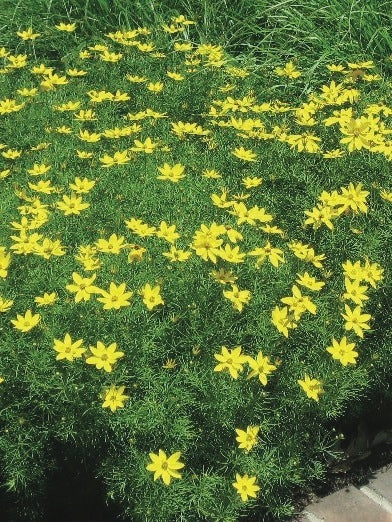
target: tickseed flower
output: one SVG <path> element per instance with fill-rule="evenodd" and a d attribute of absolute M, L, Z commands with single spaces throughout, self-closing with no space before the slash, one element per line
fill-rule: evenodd
<path fill-rule="evenodd" d="M 287 306 L 280 308 L 277 306 L 273 309 L 272 314 L 271 321 L 278 330 L 280 332 L 287 338 L 289 333 L 289 330 L 297 327 L 297 323 L 294 320 L 294 314 L 289 312 Z"/>
<path fill-rule="evenodd" d="M 17 32 L 17 35 L 22 39 L 26 41 L 27 40 L 34 40 L 40 36 L 42 34 L 38 33 L 34 33 L 31 27 L 26 30 L 19 32 Z"/>
<path fill-rule="evenodd" d="M 164 304 L 164 300 L 160 294 L 160 286 L 158 285 L 152 287 L 147 282 L 140 291 L 140 295 L 142 295 L 143 299 L 143 303 L 147 306 L 148 310 L 151 310 L 160 304 Z"/>
<path fill-rule="evenodd" d="M 115 152 L 113 156 L 110 156 L 106 154 L 101 158 L 100 157 L 100 161 L 103 165 L 101 166 L 106 168 L 111 167 L 115 165 L 122 165 L 128 163 L 131 159 L 128 155 L 128 150 L 125 150 L 121 152 L 119 151 Z"/>
<path fill-rule="evenodd" d="M 39 296 L 35 297 L 34 302 L 38 304 L 38 306 L 53 305 L 57 299 L 57 294 L 54 292 L 50 294 L 45 292 L 43 296 Z"/>
<path fill-rule="evenodd" d="M 370 329 L 370 326 L 366 323 L 373 317 L 369 314 L 362 314 L 361 311 L 362 311 L 360 306 L 356 306 L 354 310 L 351 310 L 349 306 L 345 304 L 345 308 L 346 314 L 341 314 L 346 321 L 345 326 L 346 331 L 353 330 L 359 337 L 363 338 L 363 331 Z"/>
<path fill-rule="evenodd" d="M 364 301 L 368 300 L 369 298 L 366 294 L 368 287 L 365 285 L 360 285 L 360 282 L 357 280 L 351 281 L 347 276 L 345 279 L 345 285 L 346 291 L 343 295 L 343 299 L 348 299 L 352 301 L 359 306 L 362 306 Z"/>
<path fill-rule="evenodd" d="M 221 354 L 214 354 L 215 359 L 219 360 L 219 364 L 214 367 L 214 371 L 223 371 L 227 369 L 233 379 L 238 379 L 238 373 L 243 371 L 243 364 L 248 363 L 248 358 L 245 354 L 241 354 L 242 348 L 241 346 L 237 346 L 229 351 L 226 346 L 221 346 Z"/>
<path fill-rule="evenodd" d="M 178 163 L 172 166 L 166 163 L 162 167 L 158 167 L 159 172 L 162 174 L 156 178 L 160 180 L 165 180 L 175 182 L 177 182 L 184 178 L 185 176 L 184 172 L 185 168 L 184 166 Z"/>
<path fill-rule="evenodd" d="M 306 374 L 304 380 L 297 380 L 298 383 L 305 392 L 308 397 L 313 399 L 318 402 L 319 400 L 319 395 L 323 393 L 322 382 L 316 379 L 311 378 Z"/>
<path fill-rule="evenodd" d="M 332 346 L 327 347 L 326 350 L 332 355 L 333 359 L 339 360 L 343 366 L 347 366 L 347 364 L 356 364 L 356 359 L 359 354 L 354 350 L 355 346 L 355 343 L 347 343 L 347 339 L 345 335 L 339 342 L 333 338 L 332 342 Z"/>
<path fill-rule="evenodd" d="M 366 197 L 370 194 L 368 191 L 362 190 L 362 183 L 358 183 L 356 187 L 351 182 L 348 187 L 341 187 L 342 193 L 339 198 L 340 201 L 343 206 L 343 210 L 350 209 L 354 211 L 354 213 L 358 213 L 359 211 L 365 213 L 367 212 Z"/>
<path fill-rule="evenodd" d="M 103 296 L 96 299 L 104 304 L 104 310 L 114 309 L 118 309 L 131 305 L 129 300 L 133 295 L 133 291 L 127 292 L 125 291 L 126 287 L 126 283 L 123 283 L 117 286 L 114 282 L 110 282 L 109 292 L 102 290 L 98 291 Z"/>
<path fill-rule="evenodd" d="M 12 306 L 14 301 L 12 300 L 6 300 L 1 297 L 0 298 L 0 313 L 4 313 L 8 311 Z"/>
<path fill-rule="evenodd" d="M 285 76 L 290 79 L 295 79 L 299 77 L 302 73 L 298 70 L 296 68 L 293 62 L 291 61 L 287 63 L 286 63 L 284 67 L 284 68 L 279 67 L 275 68 L 275 73 L 279 76 Z"/>
<path fill-rule="evenodd" d="M 124 394 L 125 386 L 115 387 L 117 386 L 112 385 L 106 392 L 104 397 L 104 401 L 102 405 L 103 408 L 107 408 L 109 407 L 112 412 L 116 411 L 119 408 L 123 408 L 125 400 L 129 398 L 129 396 Z"/>
<path fill-rule="evenodd" d="M 255 484 L 257 477 L 252 475 L 251 477 L 246 474 L 242 476 L 236 473 L 236 482 L 231 483 L 241 497 L 242 501 L 245 502 L 248 500 L 248 497 L 256 498 L 256 492 L 260 490 L 259 486 Z"/>
<path fill-rule="evenodd" d="M 232 290 L 224 290 L 223 293 L 224 297 L 225 297 L 233 303 L 233 307 L 237 310 L 241 312 L 243 309 L 244 304 L 248 304 L 251 298 L 251 292 L 248 290 L 241 290 L 234 284 L 232 284 Z"/>
<path fill-rule="evenodd" d="M 240 147 L 235 149 L 232 153 L 236 157 L 245 161 L 256 162 L 257 160 L 257 154 L 255 153 L 251 150 L 244 149 L 243 147 Z"/>
<path fill-rule="evenodd" d="M 232 272 L 232 271 L 221 268 L 221 269 L 210 272 L 210 274 L 215 280 L 221 284 L 225 285 L 226 284 L 234 284 L 237 279 L 237 275 L 236 277 Z"/>
<path fill-rule="evenodd" d="M 170 262 L 183 262 L 187 261 L 192 254 L 191 252 L 182 250 L 183 249 L 177 249 L 176 247 L 172 246 L 169 252 L 164 252 L 161 254 L 170 260 Z"/>
<path fill-rule="evenodd" d="M 102 239 L 98 239 L 95 243 L 98 251 L 106 253 L 119 254 L 121 250 L 126 247 L 125 240 L 124 236 L 117 236 L 116 234 L 112 234 L 108 240 Z"/>
<path fill-rule="evenodd" d="M 76 28 L 76 23 L 68 24 L 62 22 L 57 25 L 55 25 L 55 28 L 61 31 L 68 32 L 73 32 Z"/>
<path fill-rule="evenodd" d="M 301 316 L 304 312 L 308 311 L 314 315 L 317 309 L 315 304 L 311 300 L 308 296 L 303 296 L 300 289 L 296 285 L 292 285 L 292 297 L 285 297 L 281 299 L 282 303 L 289 305 L 289 312 L 293 312 L 295 320 L 299 320 Z"/>
<path fill-rule="evenodd" d="M 57 208 L 64 212 L 65 216 L 72 215 L 79 215 L 82 210 L 86 209 L 91 205 L 88 203 L 83 203 L 82 198 L 72 194 L 71 197 L 64 195 L 62 201 L 57 202 Z"/>
<path fill-rule="evenodd" d="M 260 350 L 257 355 L 256 360 L 249 356 L 247 361 L 249 365 L 252 370 L 248 376 L 247 375 L 247 379 L 259 376 L 258 377 L 261 383 L 265 386 L 267 385 L 267 376 L 278 368 L 275 365 L 271 364 L 268 356 L 264 356 Z"/>
<path fill-rule="evenodd" d="M 297 274 L 298 278 L 296 281 L 299 285 L 303 286 L 313 291 L 317 291 L 321 290 L 324 286 L 326 282 L 320 281 L 316 281 L 316 279 L 308 274 L 308 272 L 303 273 L 305 274 Z"/>
<path fill-rule="evenodd" d="M 70 183 L 69 187 L 76 193 L 80 194 L 83 193 L 88 193 L 94 186 L 96 182 L 95 180 L 91 180 L 85 177 L 82 179 L 78 177 L 75 177 L 74 183 Z"/>
<path fill-rule="evenodd" d="M 60 360 L 65 359 L 72 362 L 75 358 L 80 358 L 86 349 L 80 346 L 83 344 L 83 338 L 73 342 L 69 334 L 67 333 L 64 338 L 64 342 L 58 339 L 54 339 L 54 344 L 53 348 L 57 353 L 56 360 Z"/>
<path fill-rule="evenodd" d="M 261 426 L 247 426 L 246 431 L 239 429 L 235 429 L 237 435 L 236 440 L 239 444 L 239 449 L 244 449 L 248 452 L 257 444 L 258 440 L 258 434 Z"/>
<path fill-rule="evenodd" d="M 96 276 L 95 272 L 91 277 L 86 278 L 81 276 L 73 271 L 72 276 L 74 284 L 70 284 L 66 285 L 66 289 L 73 293 L 76 293 L 75 298 L 75 303 L 82 301 L 89 301 L 91 293 L 101 293 L 101 289 L 91 284 L 96 280 Z"/>
<path fill-rule="evenodd" d="M 17 314 L 17 319 L 10 320 L 15 328 L 23 332 L 27 332 L 36 326 L 40 320 L 41 317 L 40 314 L 34 314 L 34 316 L 29 308 L 24 315 Z"/>
<path fill-rule="evenodd" d="M 124 356 L 124 352 L 117 351 L 117 343 L 115 342 L 106 347 L 102 342 L 98 341 L 96 347 L 90 345 L 90 350 L 92 355 L 86 359 L 86 363 L 95 365 L 98 370 L 103 369 L 107 372 L 112 372 L 112 365 L 116 363 L 118 359 Z"/>
<path fill-rule="evenodd" d="M 256 268 L 260 268 L 260 267 L 268 257 L 269 262 L 276 268 L 278 267 L 280 263 L 285 263 L 283 252 L 281 249 L 274 247 L 273 248 L 268 240 L 264 247 L 259 247 L 247 253 L 248 256 L 257 256 L 256 265 L 255 263 Z"/>
<path fill-rule="evenodd" d="M 169 485 L 173 477 L 174 478 L 181 478 L 181 474 L 177 471 L 185 466 L 185 464 L 179 461 L 181 455 L 180 451 L 176 452 L 169 457 L 167 457 L 166 452 L 159 448 L 159 454 L 149 453 L 149 456 L 152 462 L 146 466 L 146 469 L 154 472 L 154 481 L 161 477 L 165 485 Z"/>

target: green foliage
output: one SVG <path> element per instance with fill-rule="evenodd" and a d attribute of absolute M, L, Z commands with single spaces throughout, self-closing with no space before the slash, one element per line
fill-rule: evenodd
<path fill-rule="evenodd" d="M 106 485 L 108 498 L 120 505 L 126 519 L 137 521 L 235 521 L 246 515 L 255 520 L 288 520 L 294 513 L 293 496 L 323 478 L 334 448 L 335 432 L 332 426 L 353 410 L 360 412 L 365 400 L 384 387 L 390 392 L 390 316 L 384 312 L 391 299 L 390 253 L 392 222 L 389 125 L 391 117 L 388 64 L 352 64 L 370 50 L 387 56 L 389 42 L 375 44 L 370 28 L 389 16 L 369 3 L 365 9 L 343 2 L 331 2 L 330 11 L 312 2 L 299 6 L 293 2 L 243 3 L 235 14 L 225 2 L 171 5 L 205 23 L 181 27 L 179 34 L 169 35 L 156 24 L 169 19 L 167 5 L 135 3 L 131 14 L 125 3 L 100 1 L 93 3 L 52 2 L 18 3 L 1 36 L 5 48 L 0 82 L 1 172 L 0 277 L 0 378 L 0 460 L 4 486 L 21 497 L 22 509 L 38 517 L 37 499 L 42 495 L 58 446 L 87 462 Z M 357 305 L 346 294 L 343 263 L 371 263 L 368 273 L 360 277 L 369 298 L 362 304 L 372 330 L 353 331 L 342 317 L 344 304 Z M 247 69 L 214 40 L 203 46 L 198 41 L 218 34 L 229 49 L 239 48 L 241 38 L 258 39 L 271 50 L 263 65 L 252 60 Z M 182 474 L 167 485 L 146 467 L 159 450 L 181 454 Z M 98 341 L 107 347 L 114 342 L 123 356 L 107 372 L 91 360 Z M 325 349 L 344 336 L 356 345 L 357 361 L 344 366 Z M 106 28 L 151 23 L 151 35 L 141 30 L 125 42 L 97 32 L 97 21 Z M 78 176 L 96 183 L 79 195 L 88 206 L 68 215 L 62 197 L 71 195 Z M 307 300 L 308 312 L 293 304 L 285 328 L 271 314 L 294 294 L 296 284 Z M 124 307 L 104 309 L 102 299 L 112 282 L 134 292 Z M 255 477 L 260 488 L 256 497 L 243 501 L 233 486 L 237 474 Z M 59 359 L 55 340 L 65 343 L 66 333 L 85 350 L 72 360 Z M 260 426 L 257 443 L 248 451 L 238 445 L 236 429 L 245 430 L 250 426 Z M 247 358 L 235 366 L 217 367 L 224 348 L 240 347 Z M 324 191 L 333 226 L 325 219 L 304 222 Z M 96 286 L 87 300 L 79 300 L 71 284 L 79 285 L 75 273 Z M 332 72 L 322 65 L 343 51 L 351 51 L 343 72 Z M 157 178 L 165 164 L 185 166 L 183 179 Z M 113 387 L 124 387 L 125 399 L 109 411 L 106 392 Z M 125 100 L 91 101 L 91 90 L 130 95 Z M 236 245 L 245 256 L 243 262 L 207 242 L 222 236 L 232 255 Z M 259 352 L 268 359 L 269 372 L 249 376 Z M 296 281 L 306 271 L 325 286 L 315 291 Z M 21 325 L 26 310 L 41 314 L 37 325 L 22 332 Z M 173 243 L 190 256 L 182 263 L 165 257 Z M 110 235 L 124 236 L 125 246 L 115 255 L 107 247 Z M 7 51 L 28 56 L 27 66 L 12 69 Z M 328 50 L 328 42 L 337 37 L 332 18 L 340 20 L 337 34 L 347 34 L 352 38 Z M 54 22 L 79 22 L 75 34 L 55 30 Z M 14 33 L 30 26 L 42 36 L 24 41 Z M 307 376 L 316 380 L 313 397 L 298 385 Z M 298 59 L 279 72 L 274 67 L 279 56 Z M 242 304 L 229 293 L 235 286 L 250 293 Z M 57 86 L 53 74 L 31 72 L 43 63 L 62 78 Z M 64 254 L 43 247 L 44 238 L 60 242 Z M 36 297 L 55 292 L 56 301 L 39 307 Z M 183 135 L 174 129 L 180 122 L 199 125 Z M 175 226 L 180 238 L 163 233 L 162 221 Z M 303 257 L 293 252 L 293 241 L 309 245 Z M 50 171 L 36 176 L 30 172 L 35 164 L 51 166 Z M 80 109 L 97 113 L 91 121 L 76 119 Z M 111 129 L 135 126 L 123 136 L 110 137 Z M 129 223 L 132 217 L 153 228 L 148 233 Z M 176 51 L 172 42 L 192 43 L 192 50 Z M 149 91 L 147 82 L 164 82 L 162 92 Z M 50 181 L 54 192 L 43 193 L 38 180 Z M 158 290 L 162 303 L 145 290 L 146 283 Z M 256 161 L 241 157 L 240 146 L 256 155 Z M 117 153 L 123 154 L 122 163 L 105 167 Z M 272 259 L 266 243 L 280 252 L 278 261 Z M 142 151 L 149 138 L 156 145 L 153 151 Z M 70 69 L 85 70 L 86 76 L 74 76 Z M 43 234 L 35 243 L 22 236 Z M 182 74 L 182 80 L 170 78 L 167 71 Z M 36 96 L 27 96 L 21 89 L 36 89 Z M 236 230 L 243 236 L 237 242 L 229 235 Z M 108 58 L 98 44 L 117 55 Z M 61 105 L 80 101 L 71 111 Z M 249 32 L 239 36 L 246 18 Z M 327 126 L 325 120 L 334 115 L 338 121 Z M 153 42 L 159 54 L 143 45 Z M 325 29 L 315 40 L 318 23 Z M 11 160 L 9 149 L 22 152 Z M 147 83 L 131 79 L 145 74 Z M 342 12 L 351 6 L 348 23 Z M 260 208 L 272 219 L 263 221 Z M 213 224 L 225 225 L 217 234 Z M 223 5 L 232 24 L 223 17 Z M 205 242 L 197 245 L 198 232 Z M 323 53 L 312 63 L 319 48 Z"/>

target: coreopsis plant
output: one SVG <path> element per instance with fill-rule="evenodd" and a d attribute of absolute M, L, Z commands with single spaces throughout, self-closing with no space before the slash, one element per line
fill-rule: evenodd
<path fill-rule="evenodd" d="M 334 427 L 350 418 L 376 391 L 382 394 L 392 360 L 390 347 L 391 319 L 386 310 L 391 298 L 390 247 L 392 240 L 391 109 L 385 89 L 391 80 L 388 69 L 365 57 L 346 57 L 344 64 L 310 64 L 300 58 L 267 66 L 246 66 L 215 42 L 199 42 L 195 22 L 179 14 L 153 27 L 118 27 L 92 37 L 83 32 L 83 23 L 64 16 L 53 21 L 24 20 L 0 42 L 0 184 L 2 189 L 0 240 L 0 473 L 3 485 L 17 496 L 21 512 L 38 518 L 40 498 L 57 463 L 54 449 L 60 441 L 66 458 L 77 455 L 103 483 L 106 495 L 128 521 L 236 521 L 248 516 L 258 519 L 289 520 L 295 516 L 294 499 L 324 476 L 334 448 Z"/>

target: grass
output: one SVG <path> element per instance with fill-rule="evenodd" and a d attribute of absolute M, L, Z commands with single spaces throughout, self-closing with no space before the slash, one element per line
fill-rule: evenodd
<path fill-rule="evenodd" d="M 361 26 L 380 28 L 384 10 L 350 4 L 349 27 L 341 15 L 337 35 L 351 35 L 345 42 L 333 36 L 332 11 L 338 16 L 343 3 L 331 4 L 331 12 L 317 5 L 243 3 L 234 15 L 226 4 L 178 5 L 202 23 L 186 26 L 178 22 L 179 33 L 167 34 L 157 22 L 171 23 L 164 2 L 150 9 L 137 4 L 131 14 L 120 1 L 110 11 L 104 1 L 94 4 L 18 3 L 3 21 L 0 90 L 2 221 L 0 228 L 1 307 L 0 390 L 1 417 L 0 452 L 3 486 L 18 496 L 21 510 L 30 518 L 40 516 L 39 503 L 60 446 L 73 462 L 76 454 L 105 485 L 107 496 L 128 520 L 204 520 L 235 521 L 245 516 L 259 520 L 288 520 L 294 515 L 293 498 L 324 478 L 333 452 L 337 425 L 377 393 L 389 387 L 391 362 L 389 305 L 392 296 L 389 263 L 392 223 L 390 164 L 390 64 L 387 38 L 382 44 Z M 166 484 L 147 467 L 159 450 L 181 454 L 182 474 Z M 243 500 L 233 485 L 237 475 L 255 477 L 260 489 L 254 499 Z M 122 356 L 105 370 L 93 356 L 98 342 L 107 347 L 114 342 Z M 358 355 L 345 366 L 341 354 L 333 358 L 326 348 L 346 336 Z M 261 428 L 249 451 L 239 447 L 236 429 L 245 431 L 253 425 Z M 106 33 L 113 27 L 149 23 L 152 33 L 141 30 L 121 38 Z M 347 304 L 352 311 L 359 303 L 364 327 L 352 329 L 343 316 Z M 239 346 L 247 358 L 238 361 L 218 367 L 220 354 Z M 130 299 L 107 295 L 110 284 L 125 286 Z M 77 21 L 76 32 L 58 32 L 53 23 Z M 25 41 L 15 33 L 31 26 L 41 36 Z M 306 271 L 323 286 L 302 285 L 296 281 Z M 27 309 L 40 316 L 37 325 L 22 325 Z M 65 197 L 75 194 L 87 205 L 76 211 Z M 245 51 L 241 43 L 240 22 L 247 42 L 246 58 L 226 52 Z M 362 265 L 356 283 L 346 261 Z M 11 67 L 16 54 L 27 55 L 26 65 Z M 225 6 L 234 31 L 230 31 L 219 6 Z M 314 379 L 313 389 L 299 386 L 306 376 Z M 163 91 L 154 92 L 148 83 L 163 82 Z M 174 245 L 183 262 L 167 255 Z M 287 321 L 274 318 L 286 305 Z M 309 245 L 296 254 L 293 241 Z M 66 347 L 66 334 L 80 346 Z M 180 123 L 190 123 L 189 132 L 179 132 Z M 311 47 L 318 23 L 324 28 Z M 242 302 L 235 294 L 235 284 L 244 293 Z M 110 401 L 109 390 L 118 392 L 117 400 Z M 105 92 L 107 100 L 101 99 L 91 91 Z M 179 43 L 191 45 L 186 51 L 173 45 Z M 257 367 L 258 353 L 267 358 Z M 94 286 L 86 294 L 80 284 Z M 94 111 L 90 119 L 79 111 Z M 293 286 L 301 287 L 302 302 Z"/>

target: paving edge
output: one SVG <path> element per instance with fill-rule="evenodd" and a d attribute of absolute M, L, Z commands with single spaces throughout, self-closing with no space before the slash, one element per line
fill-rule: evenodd
<path fill-rule="evenodd" d="M 386 498 L 381 495 L 375 490 L 372 488 L 367 486 L 363 486 L 358 489 L 387 512 L 391 514 L 392 514 L 392 505 Z"/>
<path fill-rule="evenodd" d="M 392 515 L 392 503 L 387 500 L 383 495 L 379 494 L 376 490 L 372 488 L 367 486 L 363 486 L 358 488 L 354 486 L 355 489 L 367 497 L 387 513 Z M 320 518 L 309 510 L 313 506 L 310 503 L 302 513 L 304 519 L 300 519 L 309 522 L 327 522 L 324 518 Z"/>

